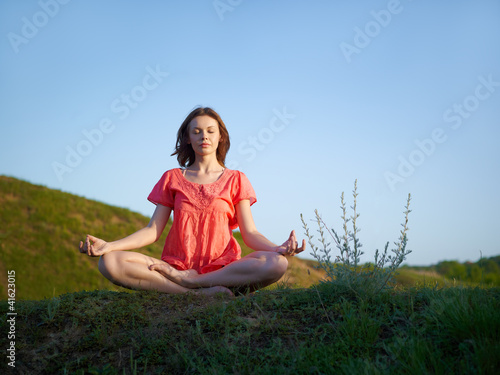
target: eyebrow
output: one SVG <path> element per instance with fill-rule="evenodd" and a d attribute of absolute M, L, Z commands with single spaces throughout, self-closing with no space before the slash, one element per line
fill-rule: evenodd
<path fill-rule="evenodd" d="M 200 130 L 203 128 L 199 127 L 193 127 L 192 130 L 196 130 L 196 129 Z M 213 125 L 212 126 L 208 126 L 207 129 L 210 129 L 218 127 Z"/>

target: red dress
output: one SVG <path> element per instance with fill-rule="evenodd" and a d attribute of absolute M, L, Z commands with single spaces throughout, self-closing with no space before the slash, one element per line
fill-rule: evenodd
<path fill-rule="evenodd" d="M 161 259 L 180 270 L 193 269 L 200 273 L 205 273 L 214 271 L 232 262 L 241 258 L 241 247 L 233 236 L 232 230 L 238 228 L 235 205 L 242 200 L 249 199 L 252 206 L 256 201 L 255 193 L 248 179 L 244 173 L 234 170 L 225 169 L 217 181 L 207 184 L 200 184 L 191 182 L 185 178 L 180 167 L 165 172 L 148 196 L 148 200 L 155 204 L 159 204 L 172 208 L 174 213 L 173 223 L 166 240 Z"/>

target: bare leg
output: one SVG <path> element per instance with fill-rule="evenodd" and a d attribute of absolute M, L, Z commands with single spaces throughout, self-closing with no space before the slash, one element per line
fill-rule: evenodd
<path fill-rule="evenodd" d="M 241 259 L 230 264 L 219 270 L 204 274 L 195 274 L 189 275 L 181 272 L 171 267 L 156 263 L 149 268 L 157 271 L 177 284 L 187 288 L 211 287 L 217 285 L 221 285 L 227 287 L 243 287 L 247 286 L 253 290 L 269 285 L 279 280 L 285 272 L 288 266 L 288 262 L 285 257 L 277 253 L 258 251 L 248 255 Z"/>
<path fill-rule="evenodd" d="M 157 290 L 161 292 L 174 294 L 183 293 L 190 291 L 195 293 L 212 294 L 220 292 L 232 294 L 230 290 L 224 287 L 216 286 L 212 288 L 200 289 L 194 291 L 177 284 L 166 278 L 157 272 L 152 272 L 148 267 L 154 264 L 158 264 L 176 270 L 163 261 L 138 253 L 126 251 L 114 251 L 101 256 L 99 263 L 99 271 L 108 279 L 115 284 L 127 288 L 137 290 Z M 185 277 L 191 277 L 197 275 L 197 272 L 193 270 L 187 271 L 177 271 Z"/>

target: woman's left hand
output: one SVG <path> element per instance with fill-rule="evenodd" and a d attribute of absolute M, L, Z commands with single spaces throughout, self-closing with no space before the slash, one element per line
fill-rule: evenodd
<path fill-rule="evenodd" d="M 302 246 L 298 248 L 298 244 L 294 230 L 292 230 L 288 239 L 280 246 L 278 246 L 275 251 L 285 256 L 293 256 L 305 250 L 306 246 L 306 241 L 302 239 Z"/>

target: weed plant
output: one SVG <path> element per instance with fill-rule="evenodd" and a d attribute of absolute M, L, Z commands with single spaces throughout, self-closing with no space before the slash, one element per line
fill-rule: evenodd
<path fill-rule="evenodd" d="M 388 252 L 389 242 L 387 242 L 383 252 L 376 250 L 374 263 L 361 265 L 360 258 L 364 253 L 361 249 L 362 245 L 358 236 L 360 230 L 356 222 L 360 215 L 357 211 L 357 179 L 354 183 L 352 215 L 348 217 L 343 191 L 341 195 L 341 204 L 343 227 L 343 234 L 339 235 L 333 228 L 329 229 L 316 209 L 315 212 L 316 222 L 318 226 L 319 240 L 319 246 L 314 243 L 313 237 L 301 213 L 301 220 L 315 259 L 319 262 L 318 267 L 326 271 L 326 278 L 323 282 L 334 284 L 337 289 L 353 292 L 359 296 L 372 296 L 394 284 L 394 277 L 398 268 L 411 252 L 407 247 L 408 216 L 411 211 L 409 207 L 411 197 L 409 193 L 404 213 L 404 220 L 398 241 L 394 242 L 395 248 L 391 250 L 392 254 Z M 332 258 L 332 250 L 324 232 L 329 234 L 341 254 Z M 349 222 L 352 222 L 352 229 L 349 229 Z"/>

